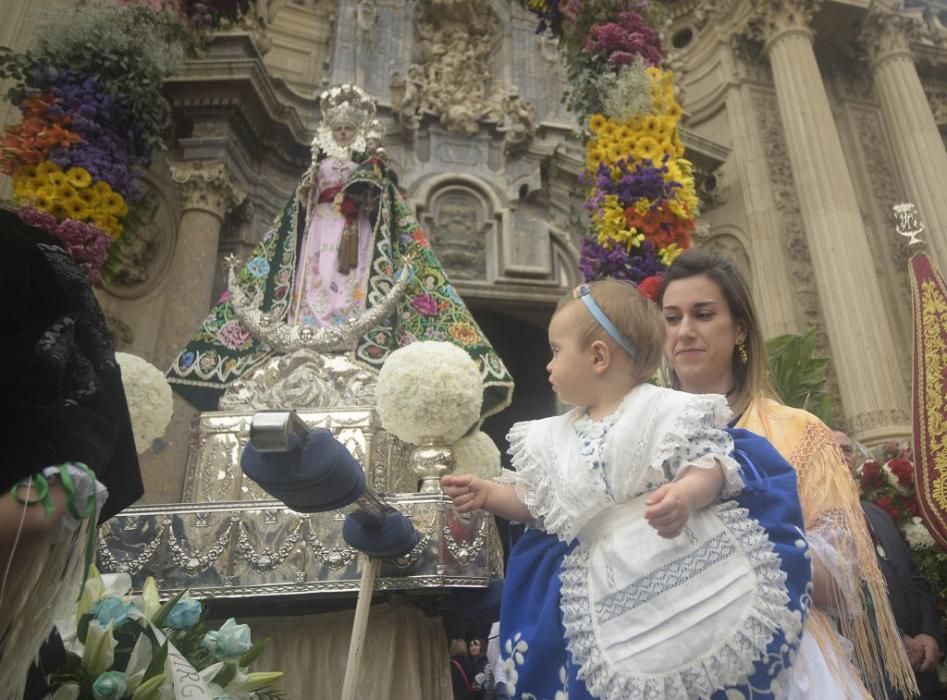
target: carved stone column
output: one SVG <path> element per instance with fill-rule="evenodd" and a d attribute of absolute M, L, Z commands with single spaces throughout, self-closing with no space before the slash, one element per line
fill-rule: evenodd
<path fill-rule="evenodd" d="M 736 137 L 732 139 L 734 160 L 737 164 L 745 204 L 753 269 L 754 299 L 759 310 L 765 337 L 799 332 L 801 315 L 789 275 L 789 264 L 779 214 L 774 203 L 776 199 L 770 177 L 762 135 L 757 121 L 753 116 L 759 106 L 754 104 L 750 88 L 742 81 L 732 85 L 727 94 L 726 101 L 730 130 Z M 739 62 L 742 57 L 735 55 L 735 60 Z M 750 56 L 741 56 L 747 60 L 752 60 Z"/>
<path fill-rule="evenodd" d="M 182 215 L 173 259 L 168 273 L 166 297 L 154 360 L 159 369 L 167 367 L 197 330 L 210 309 L 221 225 L 228 212 L 245 200 L 246 194 L 231 182 L 225 164 L 218 162 L 185 162 L 171 164 L 171 177 L 178 187 L 182 205 Z M 145 487 L 144 503 L 174 503 L 180 501 L 183 489 L 192 423 L 200 413 L 175 392 L 171 422 L 162 440 L 163 446 L 158 452 L 148 451 L 141 457 L 142 471 Z"/>
<path fill-rule="evenodd" d="M 903 17 L 876 5 L 866 19 L 861 40 L 870 57 L 873 81 L 893 147 L 897 166 L 909 200 L 915 204 L 928 227 L 927 237 L 942 270 L 947 268 L 947 200 L 944 196 L 944 184 L 947 180 L 947 154 L 929 103 L 923 89 L 910 48 L 911 35 L 920 29 L 919 20 Z"/>
<path fill-rule="evenodd" d="M 886 315 L 853 185 L 814 52 L 809 22 L 819 0 L 755 0 L 754 7 L 770 61 L 785 135 L 818 287 L 845 413 L 858 439 L 872 443 L 909 434 L 908 391 L 900 378 L 893 334 Z"/>
<path fill-rule="evenodd" d="M 168 290 L 160 328 L 160 340 L 155 352 L 155 362 L 160 367 L 168 366 L 187 341 L 197 330 L 211 306 L 211 298 L 217 262 L 219 235 L 225 215 L 246 198 L 246 194 L 231 183 L 225 164 L 218 162 L 185 162 L 171 165 L 171 177 L 178 187 L 182 203 L 182 214 L 177 242 L 167 280 Z"/>

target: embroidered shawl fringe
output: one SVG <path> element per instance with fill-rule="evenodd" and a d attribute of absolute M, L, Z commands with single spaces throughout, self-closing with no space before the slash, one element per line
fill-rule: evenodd
<path fill-rule="evenodd" d="M 30 666 L 37 658 L 40 648 L 52 631 L 56 620 L 70 617 L 76 602 L 84 571 L 85 561 L 85 546 L 89 527 L 95 527 L 96 516 L 85 519 L 77 530 L 62 534 L 60 540 L 36 555 L 19 574 L 12 587 L 9 581 L 0 610 L 0 637 L 3 641 L 0 651 L 0 700 L 18 700 L 22 698 Z"/>
<path fill-rule="evenodd" d="M 839 449 L 829 429 L 811 414 L 782 406 L 773 401 L 764 399 L 755 401 L 738 425 L 766 436 L 797 471 L 798 487 L 807 530 L 827 521 L 834 530 L 834 539 L 842 543 L 845 549 L 838 554 L 849 563 L 856 580 L 862 580 L 862 588 L 848 597 L 833 590 L 829 612 L 838 624 L 840 632 L 854 647 L 854 660 L 872 697 L 885 697 L 884 678 L 886 673 L 892 687 L 906 696 L 918 695 L 917 685 L 888 601 L 887 592 L 855 486 Z M 821 626 L 811 625 L 821 647 L 836 646 L 828 637 L 829 629 L 820 634 Z M 799 436 L 798 425 L 803 421 L 804 425 Z M 874 610 L 874 621 L 869 611 L 869 604 Z"/>
<path fill-rule="evenodd" d="M 729 643 L 685 667 L 658 679 L 654 675 L 619 677 L 599 653 L 590 621 L 588 589 L 588 551 L 581 546 L 568 556 L 561 577 L 561 607 L 569 651 L 581 668 L 577 675 L 584 680 L 591 693 L 605 700 L 631 700 L 657 698 L 672 700 L 709 697 L 718 690 L 745 682 L 754 669 L 754 664 L 766 655 L 768 645 L 781 629 L 790 645 L 797 643 L 802 633 L 802 617 L 788 609 L 789 598 L 786 592 L 786 575 L 763 528 L 748 517 L 747 511 L 730 501 L 712 507 L 751 562 L 760 580 L 759 593 Z"/>

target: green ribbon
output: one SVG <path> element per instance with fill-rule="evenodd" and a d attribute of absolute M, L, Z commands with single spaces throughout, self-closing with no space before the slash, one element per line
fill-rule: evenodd
<path fill-rule="evenodd" d="M 66 506 L 72 516 L 79 520 L 95 517 L 97 507 L 96 490 L 94 486 L 84 504 L 78 504 L 75 486 L 69 470 L 70 465 L 82 470 L 95 483 L 95 474 L 83 463 L 74 462 L 58 465 L 59 478 L 67 497 Z M 11 493 L 15 500 L 27 506 L 41 504 L 47 518 L 55 508 L 49 492 L 49 484 L 47 479 L 42 473 L 32 476 L 31 482 L 37 493 L 36 498 L 32 499 L 18 495 L 18 490 L 22 484 L 12 486 Z M 95 523 L 90 523 L 86 545 L 84 573 L 78 597 L 81 598 L 94 557 L 97 527 Z"/>

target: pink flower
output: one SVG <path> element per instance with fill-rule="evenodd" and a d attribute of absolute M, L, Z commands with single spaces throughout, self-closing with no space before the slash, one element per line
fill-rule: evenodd
<path fill-rule="evenodd" d="M 217 334 L 217 338 L 222 345 L 232 350 L 240 350 L 251 341 L 251 335 L 235 320 L 231 320 L 222 325 Z"/>
<path fill-rule="evenodd" d="M 438 303 L 432 296 L 425 294 L 416 295 L 412 300 L 412 304 L 417 311 L 423 315 L 428 316 L 436 316 L 438 313 Z"/>

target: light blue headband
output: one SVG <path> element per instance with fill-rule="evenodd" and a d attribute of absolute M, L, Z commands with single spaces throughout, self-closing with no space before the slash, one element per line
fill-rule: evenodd
<path fill-rule="evenodd" d="M 615 342 L 627 352 L 634 360 L 638 359 L 637 352 L 630 342 L 623 336 L 619 330 L 600 308 L 594 300 L 592 296 L 590 287 L 586 285 L 579 285 L 574 292 L 574 297 L 581 300 L 595 319 Z"/>

